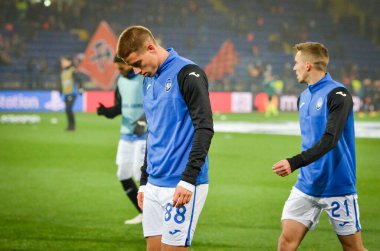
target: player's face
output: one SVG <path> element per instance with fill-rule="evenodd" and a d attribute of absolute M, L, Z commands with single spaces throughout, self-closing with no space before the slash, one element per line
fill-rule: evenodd
<path fill-rule="evenodd" d="M 298 51 L 296 54 L 294 59 L 295 63 L 293 69 L 294 73 L 295 72 L 297 79 L 299 83 L 307 83 L 308 77 L 309 76 L 307 62 L 303 56 L 301 55 L 301 51 Z"/>
<path fill-rule="evenodd" d="M 65 58 L 61 58 L 60 60 L 61 68 L 64 69 L 71 65 L 71 61 Z"/>
<path fill-rule="evenodd" d="M 115 65 L 118 69 L 121 75 L 122 75 L 126 76 L 132 69 L 133 68 L 129 65 L 124 63 L 115 63 Z"/>
<path fill-rule="evenodd" d="M 148 46 L 147 47 L 142 49 L 142 50 L 136 52 L 132 52 L 126 59 L 126 61 L 133 69 L 135 73 L 136 74 L 140 74 L 144 76 L 145 77 L 153 77 L 157 71 L 159 65 L 155 48 Z"/>

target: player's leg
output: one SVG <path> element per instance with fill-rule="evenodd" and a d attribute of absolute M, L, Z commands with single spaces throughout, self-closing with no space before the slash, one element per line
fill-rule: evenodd
<path fill-rule="evenodd" d="M 361 232 L 356 232 L 355 234 L 342 236 L 343 235 L 338 235 L 339 240 L 342 246 L 344 251 L 366 251 L 368 250 L 364 248 L 361 236 Z"/>
<path fill-rule="evenodd" d="M 133 143 L 125 140 L 120 140 L 118 146 L 116 161 L 118 168 L 117 172 L 117 176 L 122 185 L 124 191 L 127 196 L 133 204 L 136 209 L 139 213 L 136 217 L 130 220 L 125 221 L 125 224 L 136 224 L 141 223 L 142 219 L 141 210 L 138 206 L 137 197 L 138 189 L 135 183 L 132 178 L 133 172 L 133 164 L 130 159 L 134 157 L 133 156 L 134 150 Z"/>
<path fill-rule="evenodd" d="M 175 188 L 169 189 L 167 195 L 164 201 L 163 200 L 165 207 L 164 218 L 162 236 L 163 250 L 187 250 L 190 245 L 193 238 L 198 220 L 208 194 L 208 184 L 202 184 L 196 186 L 190 202 L 180 207 L 176 208 L 172 206 L 172 202 Z M 164 192 L 160 193 L 164 195 Z"/>
<path fill-rule="evenodd" d="M 66 130 L 71 130 L 69 131 L 75 130 L 75 120 L 73 111 L 73 107 L 75 100 L 76 96 L 72 95 L 68 95 L 65 97 L 66 109 L 65 108 L 66 113 L 68 122 L 68 126 Z"/>
<path fill-rule="evenodd" d="M 272 96 L 270 95 L 268 95 L 268 102 L 265 109 L 265 117 L 270 117 L 271 115 L 271 102 Z"/>
<path fill-rule="evenodd" d="M 308 230 L 308 228 L 303 224 L 294 220 L 283 220 L 282 223 L 282 231 L 278 241 L 278 250 L 281 251 L 285 251 L 296 250 L 300 244 L 306 234 Z"/>
<path fill-rule="evenodd" d="M 146 146 L 146 141 L 144 140 L 139 140 L 134 142 L 134 147 L 133 166 L 133 177 L 137 183 L 138 182 L 140 181 L 141 173 L 141 168 L 144 162 Z"/>
<path fill-rule="evenodd" d="M 147 251 L 157 251 L 161 250 L 161 239 L 162 235 L 163 219 L 164 209 L 161 202 L 159 201 L 159 197 L 161 197 L 160 191 L 163 189 L 158 187 L 154 186 L 147 182 L 144 193 L 143 210 L 143 233 L 146 240 L 147 247 Z"/>
<path fill-rule="evenodd" d="M 335 231 L 342 246 L 344 251 L 361 251 L 365 250 L 362 242 L 361 233 L 360 216 L 359 211 L 358 198 L 356 194 L 350 195 L 337 197 L 333 197 L 321 199 L 321 204 L 324 208 L 329 217 L 330 223 L 332 224 Z"/>
<path fill-rule="evenodd" d="M 183 247 L 173 246 L 162 243 L 162 247 L 161 251 L 187 251 L 188 249 L 188 247 Z"/>
<path fill-rule="evenodd" d="M 295 250 L 297 249 L 309 229 L 313 230 L 318 223 L 318 220 L 321 213 L 320 209 L 316 207 L 314 202 L 315 198 L 311 196 L 305 194 L 300 191 L 296 188 L 293 188 L 290 195 L 288 199 L 285 203 L 281 218 L 282 222 L 282 232 L 279 238 L 278 243 L 278 250 L 282 251 Z"/>
<path fill-rule="evenodd" d="M 147 246 L 147 251 L 161 251 L 161 235 L 157 236 L 151 236 L 146 238 Z"/>
<path fill-rule="evenodd" d="M 137 197 L 138 189 L 133 179 L 131 178 L 127 179 L 121 180 L 121 183 L 126 194 L 138 212 L 138 214 L 134 217 L 130 219 L 125 220 L 124 224 L 138 224 L 142 222 L 143 215 L 142 214 L 142 210 L 139 208 L 138 203 Z"/>

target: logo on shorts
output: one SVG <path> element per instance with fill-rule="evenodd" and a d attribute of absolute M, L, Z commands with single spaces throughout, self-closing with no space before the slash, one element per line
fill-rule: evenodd
<path fill-rule="evenodd" d="M 176 229 L 172 231 L 169 231 L 169 234 L 173 235 L 179 232 L 181 232 L 181 230 Z"/>
<path fill-rule="evenodd" d="M 349 223 L 350 222 L 345 221 L 345 222 L 339 224 L 339 226 L 343 227 Z"/>

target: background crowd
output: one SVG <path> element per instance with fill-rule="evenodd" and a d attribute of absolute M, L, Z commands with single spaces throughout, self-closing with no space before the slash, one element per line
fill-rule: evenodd
<path fill-rule="evenodd" d="M 176 1 L 172 0 L 154 1 L 146 0 L 11 0 L 0 2 L 0 89 L 59 89 L 59 57 L 71 55 L 77 65 L 80 61 L 90 38 L 101 20 L 106 20 L 117 35 L 126 27 L 133 24 L 140 24 L 148 27 L 156 34 L 163 45 L 170 44 L 185 57 L 191 58 L 204 68 L 210 81 L 211 91 L 247 91 L 255 94 L 271 86 L 277 94 L 298 94 L 303 87 L 297 84 L 293 72 L 293 52 L 292 47 L 295 43 L 307 41 L 318 41 L 324 43 L 330 50 L 331 63 L 328 70 L 335 79 L 347 85 L 353 94 L 363 100 L 363 110 L 380 110 L 380 18 L 378 14 L 380 10 L 380 2 L 376 0 L 262 0 L 255 1 L 197 0 Z M 87 84 L 87 89 L 97 89 L 95 85 Z"/>

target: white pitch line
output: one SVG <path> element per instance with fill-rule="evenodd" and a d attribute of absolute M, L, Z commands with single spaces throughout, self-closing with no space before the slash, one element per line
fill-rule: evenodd
<path fill-rule="evenodd" d="M 268 123 L 263 123 L 241 122 L 218 122 L 220 121 L 214 123 L 214 130 L 217 132 L 244 133 L 265 134 L 295 135 L 300 135 L 299 122 Z M 357 138 L 380 138 L 380 122 L 355 122 L 355 134 Z"/>

